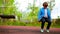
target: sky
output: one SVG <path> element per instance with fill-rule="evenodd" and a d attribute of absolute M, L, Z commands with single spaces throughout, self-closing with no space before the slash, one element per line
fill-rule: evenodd
<path fill-rule="evenodd" d="M 55 0 L 55 6 L 54 6 L 52 11 L 51 14 L 52 18 L 54 19 L 59 18 L 56 16 L 60 16 L 60 7 L 59 9 L 60 5 L 60 0 Z"/>
<path fill-rule="evenodd" d="M 32 6 L 33 4 L 33 2 L 34 0 L 15 0 L 15 2 L 14 2 L 18 10 L 18 11 L 22 11 L 22 13 L 30 12 L 32 10 L 27 8 L 29 7 L 27 6 Z M 51 15 L 52 19 L 57 19 L 58 17 L 56 16 L 60 16 L 60 7 L 59 9 L 60 5 L 60 0 L 55 0 L 55 7 L 54 5 L 52 12 L 51 10 Z M 46 1 L 46 2 L 50 2 L 52 0 L 35 0 L 37 2 L 35 3 L 37 7 L 42 7 L 42 3 Z M 27 4 L 30 3 L 31 3 L 31 5 Z"/>

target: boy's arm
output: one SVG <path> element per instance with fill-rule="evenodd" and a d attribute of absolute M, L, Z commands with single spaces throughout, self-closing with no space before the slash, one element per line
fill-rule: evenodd
<path fill-rule="evenodd" d="M 51 16 L 51 12 L 49 8 L 49 18 L 52 22 Z"/>
<path fill-rule="evenodd" d="M 38 20 L 40 23 L 41 17 L 41 8 L 38 13 Z"/>

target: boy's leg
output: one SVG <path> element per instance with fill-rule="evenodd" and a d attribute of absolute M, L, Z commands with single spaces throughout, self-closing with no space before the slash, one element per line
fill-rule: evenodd
<path fill-rule="evenodd" d="M 48 25 L 47 24 L 47 29 L 50 29 L 51 24 L 51 20 L 47 19 Z"/>
<path fill-rule="evenodd" d="M 42 21 L 41 25 L 41 29 L 43 29 L 44 28 L 45 20 L 43 17 L 41 20 Z"/>
<path fill-rule="evenodd" d="M 48 23 L 46 30 L 48 33 L 51 25 L 51 20 L 47 19 L 46 20 Z"/>
<path fill-rule="evenodd" d="M 51 23 L 52 22 L 48 22 L 47 29 L 50 29 Z"/>
<path fill-rule="evenodd" d="M 44 32 L 44 28 L 45 20 L 43 17 L 41 20 L 42 21 L 41 26 L 41 32 Z"/>

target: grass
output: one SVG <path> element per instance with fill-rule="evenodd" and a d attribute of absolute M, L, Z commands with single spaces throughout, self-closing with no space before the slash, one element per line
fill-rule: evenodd
<path fill-rule="evenodd" d="M 0 21 L 0 25 L 4 25 L 11 26 L 36 26 L 40 27 L 41 25 L 41 21 L 40 23 L 38 22 L 31 22 L 29 23 L 17 21 L 8 21 L 10 20 L 3 22 Z M 60 25 L 56 24 L 58 25 L 52 24 L 51 27 L 54 28 L 60 28 Z M 47 23 L 45 23 L 45 28 L 47 25 Z"/>

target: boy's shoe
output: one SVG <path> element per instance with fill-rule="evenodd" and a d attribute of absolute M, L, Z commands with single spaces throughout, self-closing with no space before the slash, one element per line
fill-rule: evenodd
<path fill-rule="evenodd" d="M 39 30 L 42 32 L 44 32 L 44 29 Z"/>
<path fill-rule="evenodd" d="M 46 32 L 49 32 L 48 28 L 47 30 L 46 28 Z"/>

